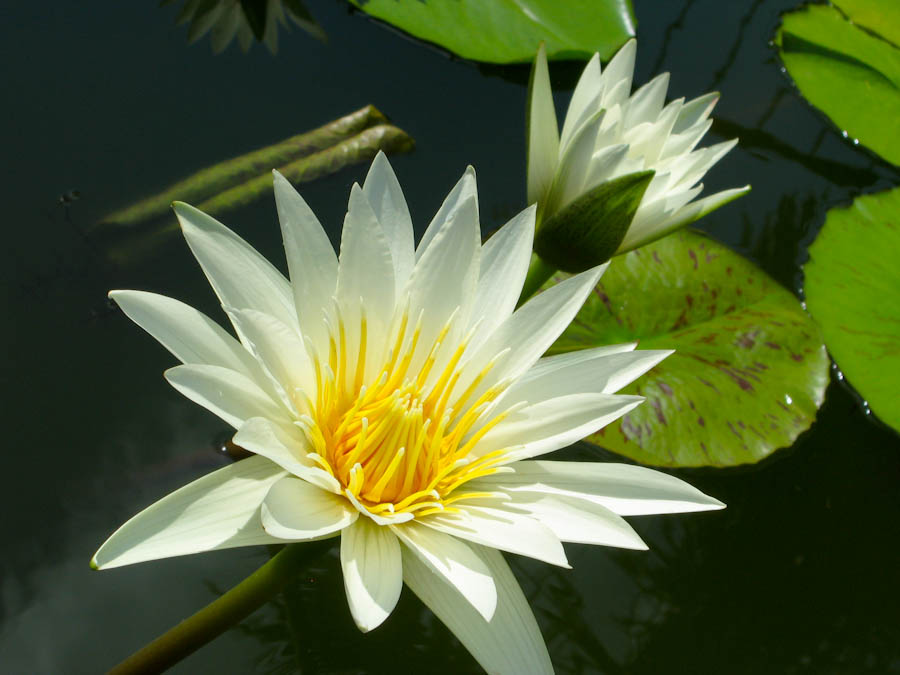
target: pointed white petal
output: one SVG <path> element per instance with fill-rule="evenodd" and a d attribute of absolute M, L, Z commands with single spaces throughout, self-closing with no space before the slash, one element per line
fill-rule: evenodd
<path fill-rule="evenodd" d="M 553 532 L 561 541 L 566 542 L 609 546 L 639 550 L 647 550 L 647 545 L 624 519 L 602 505 L 586 500 L 563 495 L 518 492 L 513 494 L 513 501 L 506 503 L 497 503 L 500 509 L 521 509 L 536 518 Z"/>
<path fill-rule="evenodd" d="M 417 262 L 405 291 L 410 297 L 410 320 L 415 321 L 422 312 L 422 330 L 420 344 L 422 359 L 435 338 L 452 314 L 458 311 L 461 320 L 456 322 L 455 331 L 445 340 L 449 344 L 454 342 L 465 328 L 465 319 L 474 297 L 480 265 L 480 233 L 477 217 L 477 205 L 474 197 L 470 197 L 456 208 L 452 217 L 436 236 L 424 254 Z"/>
<path fill-rule="evenodd" d="M 344 498 L 324 490 L 301 479 L 291 476 L 286 476 L 273 484 L 262 502 L 261 515 L 262 525 L 266 532 L 281 539 L 294 541 L 319 539 L 333 536 L 356 521 L 359 514 Z"/>
<path fill-rule="evenodd" d="M 516 410 L 486 433 L 475 447 L 474 452 L 480 456 L 495 450 L 517 448 L 506 455 L 509 461 L 527 459 L 565 447 L 597 431 L 634 408 L 643 401 L 643 397 L 590 393 L 579 393 L 543 400 Z"/>
<path fill-rule="evenodd" d="M 481 321 L 478 333 L 486 338 L 496 327 L 513 313 L 529 268 L 534 234 L 536 209 L 532 205 L 514 217 L 488 240 L 481 249 L 480 270 L 475 297 L 471 311 L 470 322 Z"/>
<path fill-rule="evenodd" d="M 286 474 L 281 468 L 263 457 L 250 457 L 213 472 L 173 492 L 142 511 L 124 524 L 101 546 L 91 561 L 94 568 L 105 569 L 144 561 L 189 554 L 210 550 L 278 542 L 263 530 L 260 520 L 260 505 L 271 485 Z"/>
<path fill-rule="evenodd" d="M 390 246 L 395 269 L 395 276 L 398 292 L 402 289 L 411 273 L 415 260 L 413 225 L 407 204 L 398 180 L 388 160 L 383 152 L 379 150 L 364 182 L 363 191 L 369 202 L 384 231 Z"/>
<path fill-rule="evenodd" d="M 529 89 L 531 94 L 528 103 L 527 128 L 527 201 L 529 205 L 545 198 L 552 182 L 557 166 L 559 151 L 559 133 L 548 70 L 545 47 L 543 42 L 539 48 L 532 70 Z"/>
<path fill-rule="evenodd" d="M 643 123 L 654 122 L 661 113 L 669 81 L 669 73 L 665 72 L 659 75 L 636 91 L 631 97 L 624 111 L 624 119 L 626 127 L 634 127 Z"/>
<path fill-rule="evenodd" d="M 335 294 L 338 268 L 337 258 L 331 243 L 318 220 L 310 208 L 289 182 L 278 172 L 274 171 L 274 186 L 277 208 L 291 280 L 293 297 L 302 332 L 311 338 L 317 349 L 323 351 L 327 349 L 327 340 L 322 311 L 323 301 L 328 301 Z"/>
<path fill-rule="evenodd" d="M 481 346 L 474 350 L 455 389 L 457 393 L 465 392 L 467 388 L 485 367 L 503 350 L 510 350 L 501 362 L 493 367 L 472 399 L 476 401 L 478 393 L 506 378 L 516 378 L 533 365 L 569 324 L 578 311 L 606 268 L 605 264 L 569 278 L 534 296 L 501 324 Z"/>
<path fill-rule="evenodd" d="M 503 405 L 507 407 L 521 401 L 533 403 L 562 396 L 583 393 L 593 393 L 612 394 L 642 375 L 671 354 L 673 350 L 650 350 L 626 351 L 611 354 L 605 350 L 598 353 L 593 348 L 554 356 L 542 359 L 509 388 L 503 398 Z"/>
<path fill-rule="evenodd" d="M 279 425 L 267 419 L 256 417 L 248 420 L 242 425 L 233 439 L 234 443 L 245 450 L 267 458 L 287 471 L 322 489 L 339 495 L 342 488 L 336 479 L 306 455 L 314 451 L 303 433 L 293 425 L 287 426 Z"/>
<path fill-rule="evenodd" d="M 390 244 L 386 234 L 367 199 L 358 184 L 354 184 L 351 190 L 349 209 L 344 222 L 341 245 L 337 290 L 339 300 L 349 306 L 356 306 L 362 297 L 365 305 L 367 316 L 383 318 L 390 316 L 394 306 L 395 290 L 394 267 Z"/>
<path fill-rule="evenodd" d="M 240 237 L 213 218 L 182 202 L 175 202 L 173 206 L 188 244 L 201 266 L 210 283 L 224 306 L 256 309 L 275 316 L 289 326 L 296 325 L 296 315 L 290 285 L 280 272 Z"/>
<path fill-rule="evenodd" d="M 542 636 L 527 601 L 511 571 L 500 553 L 489 548 L 475 547 L 476 552 L 486 564 L 494 580 L 498 597 L 496 610 L 490 621 L 486 621 L 457 591 L 408 550 L 403 551 L 403 579 L 410 588 L 452 632 L 489 674 L 553 674 L 553 669 Z"/>
<path fill-rule="evenodd" d="M 695 126 L 704 122 L 719 99 L 720 96 L 718 92 L 712 92 L 687 102 L 681 109 L 677 120 L 672 130 L 672 134 L 680 134 Z"/>
<path fill-rule="evenodd" d="M 585 67 L 573 92 L 563 125 L 560 141 L 560 152 L 564 154 L 573 134 L 591 117 L 599 110 L 600 98 L 602 94 L 601 68 L 599 54 L 595 53 Z"/>
<path fill-rule="evenodd" d="M 668 219 L 656 225 L 652 231 L 637 231 L 633 233 L 630 228 L 615 255 L 618 255 L 660 238 L 673 231 L 689 224 L 720 207 L 750 191 L 750 185 L 722 191 L 688 204 L 674 214 Z"/>
<path fill-rule="evenodd" d="M 234 324 L 244 337 L 247 344 L 270 377 L 287 408 L 295 410 L 299 414 L 309 414 L 305 398 L 296 394 L 297 389 L 314 398 L 316 387 L 315 372 L 305 346 L 296 330 L 287 326 L 276 318 L 264 313 L 248 309 L 242 310 L 226 308 Z"/>
<path fill-rule="evenodd" d="M 497 603 L 497 592 L 490 571 L 483 561 L 472 549 L 470 545 L 455 537 L 435 531 L 416 522 L 393 527 L 395 534 L 431 571 L 445 578 L 478 612 L 485 620 L 490 621 L 496 609 Z"/>
<path fill-rule="evenodd" d="M 527 515 L 478 506 L 467 505 L 457 502 L 459 513 L 438 513 L 420 519 L 421 524 L 447 534 L 479 544 L 530 557 L 563 567 L 569 567 L 563 548 L 558 538 L 547 528 L 539 522 Z"/>
<path fill-rule="evenodd" d="M 223 367 L 194 364 L 188 364 L 175 367 L 165 371 L 164 375 L 171 385 L 189 399 L 215 414 L 235 428 L 239 428 L 245 420 L 255 417 L 264 417 L 282 424 L 291 424 L 287 410 L 273 399 L 259 386 L 245 375 Z"/>
<path fill-rule="evenodd" d="M 368 518 L 362 517 L 341 533 L 341 562 L 346 593 L 351 613 L 355 622 L 361 631 L 368 632 L 380 625 L 390 614 L 399 599 L 403 583 L 400 544 L 390 528 L 378 525 Z"/>
<path fill-rule="evenodd" d="M 601 106 L 608 108 L 619 102 L 619 97 L 623 98 L 627 97 L 631 89 L 632 80 L 636 56 L 636 39 L 631 39 L 619 50 L 607 66 L 602 75 L 604 93 Z M 613 97 L 614 90 L 619 93 Z"/>
<path fill-rule="evenodd" d="M 468 485 L 479 490 L 515 492 L 536 492 L 572 496 L 599 504 L 622 516 L 704 511 L 723 508 L 724 504 L 674 476 L 643 467 L 614 463 L 543 461 L 525 461 L 511 465 L 515 473 L 503 473 L 472 481 Z"/>
<path fill-rule="evenodd" d="M 459 207 L 470 199 L 475 199 L 476 217 L 478 213 L 477 206 L 477 190 L 475 170 L 472 166 L 468 166 L 463 175 L 445 199 L 424 233 L 415 253 L 416 261 L 420 260 L 437 234 L 445 228 L 454 218 Z"/>
<path fill-rule="evenodd" d="M 111 291 L 109 295 L 126 315 L 156 339 L 177 358 L 184 363 L 205 364 L 225 367 L 253 377 L 260 373 L 259 366 L 251 355 L 239 342 L 216 323 L 197 310 L 177 300 L 149 292 L 126 290 Z"/>
<path fill-rule="evenodd" d="M 544 206 L 546 215 L 553 214 L 565 207 L 587 189 L 585 182 L 590 170 L 595 152 L 597 138 L 606 111 L 600 109 L 577 130 L 560 162 L 551 192 Z"/>

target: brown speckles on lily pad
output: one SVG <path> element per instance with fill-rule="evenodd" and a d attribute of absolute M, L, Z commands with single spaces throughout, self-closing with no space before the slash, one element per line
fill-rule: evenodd
<path fill-rule="evenodd" d="M 551 349 L 552 353 L 637 340 L 641 349 L 676 349 L 675 353 L 621 393 L 641 392 L 648 401 L 589 440 L 635 460 L 657 466 L 728 466 L 756 462 L 782 447 L 786 447 L 812 423 L 828 382 L 828 360 L 816 327 L 793 295 L 748 261 L 708 237 L 692 231 L 681 231 L 643 248 L 640 257 L 631 253 L 614 259 L 597 289 L 573 323 Z"/>

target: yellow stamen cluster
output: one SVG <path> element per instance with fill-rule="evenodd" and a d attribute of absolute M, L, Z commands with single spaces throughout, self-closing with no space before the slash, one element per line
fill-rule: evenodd
<path fill-rule="evenodd" d="M 411 370 L 416 354 L 427 348 L 421 344 L 421 321 L 411 330 L 408 313 L 403 314 L 394 333 L 393 346 L 373 383 L 364 383 L 368 341 L 366 316 L 362 313 L 355 355 L 348 354 L 346 325 L 339 315 L 330 327 L 330 346 L 327 366 L 315 359 L 317 399 L 310 402 L 313 413 L 301 423 L 314 448 L 316 462 L 338 480 L 345 492 L 375 516 L 405 513 L 417 517 L 444 510 L 455 501 L 485 496 L 474 492 L 456 490 L 466 482 L 495 472 L 504 452 L 499 450 L 476 458 L 468 457 L 478 441 L 506 415 L 497 415 L 471 433 L 487 407 L 504 391 L 504 385 L 491 387 L 475 396 L 495 362 L 486 366 L 462 392 L 454 392 L 462 371 L 459 365 L 469 340 L 462 340 L 433 382 L 429 381 L 453 321 L 451 317 L 429 347 L 423 365 Z"/>

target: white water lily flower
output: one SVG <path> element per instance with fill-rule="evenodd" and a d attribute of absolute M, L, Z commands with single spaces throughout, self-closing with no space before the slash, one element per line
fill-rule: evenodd
<path fill-rule="evenodd" d="M 662 73 L 630 95 L 637 43 L 633 39 L 624 45 L 601 73 L 600 55 L 595 54 L 586 66 L 573 93 L 560 135 L 558 129 L 544 46 L 540 47 L 534 66 L 528 114 L 527 203 L 539 203 L 539 224 L 564 211 L 575 199 L 603 183 L 628 174 L 650 170 L 656 171 L 615 255 L 637 248 L 697 219 L 750 190 L 749 186 L 722 191 L 693 202 L 704 188 L 699 182 L 707 171 L 737 143 L 737 138 L 701 149 L 694 149 L 713 123 L 708 117 L 720 94 L 713 92 L 687 102 L 682 97 L 664 105 L 670 74 Z"/>
<path fill-rule="evenodd" d="M 233 442 L 256 455 L 222 468 L 170 494 L 129 520 L 104 543 L 91 562 L 97 569 L 235 546 L 307 541 L 340 535 L 340 557 L 351 615 L 364 632 L 381 624 L 394 608 L 404 582 L 435 612 L 490 673 L 551 672 L 552 667 L 535 619 L 499 549 L 567 567 L 562 541 L 643 549 L 647 547 L 621 516 L 709 510 L 723 505 L 674 477 L 637 466 L 535 460 L 594 432 L 639 404 L 640 397 L 612 394 L 667 356 L 667 351 L 634 351 L 634 343 L 540 358 L 575 315 L 603 272 L 602 266 L 567 279 L 514 310 L 528 268 L 534 230 L 534 207 L 521 212 L 482 246 L 474 172 L 470 167 L 444 202 L 416 248 L 405 198 L 384 154 L 377 155 L 363 187 L 353 185 L 338 258 L 313 212 L 285 179 L 275 172 L 275 192 L 290 274 L 290 282 L 235 233 L 185 203 L 174 205 L 186 239 L 232 321 L 238 340 L 201 313 L 176 300 L 136 290 L 110 293 L 122 310 L 184 363 L 165 372 L 173 387 L 238 429 Z"/>

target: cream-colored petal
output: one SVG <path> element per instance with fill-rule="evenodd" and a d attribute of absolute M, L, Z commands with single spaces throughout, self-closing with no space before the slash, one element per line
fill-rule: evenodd
<path fill-rule="evenodd" d="M 569 567 L 563 548 L 558 538 L 547 528 L 539 522 L 527 515 L 457 502 L 458 513 L 438 513 L 419 519 L 421 524 L 450 535 L 479 544 L 526 556 L 564 567 Z"/>
<path fill-rule="evenodd" d="M 254 310 L 226 308 L 234 324 L 244 337 L 248 347 L 254 354 L 270 378 L 287 409 L 294 410 L 299 415 L 311 413 L 306 397 L 315 397 L 316 383 L 314 367 L 307 353 L 305 345 L 296 330 L 287 326 L 274 317 Z M 298 390 L 307 396 L 297 394 Z"/>
<path fill-rule="evenodd" d="M 231 464 L 194 481 L 159 500 L 130 519 L 110 536 L 93 557 L 91 564 L 95 569 L 105 569 L 150 560 L 196 553 L 210 550 L 278 542 L 263 530 L 260 519 L 260 506 L 271 485 L 286 475 L 279 466 L 262 457 L 252 457 Z"/>
<path fill-rule="evenodd" d="M 474 449 L 474 453 L 480 456 L 495 450 L 516 448 L 507 454 L 507 461 L 521 460 L 548 453 L 567 446 L 597 431 L 626 413 L 642 402 L 643 397 L 590 393 L 577 393 L 540 401 L 515 410 L 483 436 Z"/>
<path fill-rule="evenodd" d="M 512 314 L 518 300 L 530 263 L 534 234 L 536 209 L 532 205 L 517 215 L 491 236 L 481 249 L 480 260 L 480 269 L 475 296 L 470 315 L 470 323 L 479 322 L 478 334 L 484 339 L 501 323 Z"/>
<path fill-rule="evenodd" d="M 624 519 L 605 507 L 592 501 L 564 495 L 554 495 L 543 493 L 514 492 L 511 502 L 498 502 L 497 508 L 501 510 L 512 509 L 522 510 L 538 520 L 552 531 L 561 541 L 566 542 L 609 546 L 639 550 L 647 550 L 647 546 L 640 537 Z"/>
<path fill-rule="evenodd" d="M 213 218 L 182 202 L 175 202 L 173 206 L 188 244 L 201 266 L 210 283 L 224 306 L 255 309 L 274 316 L 289 326 L 296 325 L 296 314 L 290 284 L 278 270 L 240 237 Z"/>
<path fill-rule="evenodd" d="M 421 259 L 438 233 L 442 231 L 447 225 L 455 219 L 457 210 L 470 199 L 474 199 L 476 219 L 478 214 L 477 190 L 475 170 L 472 166 L 468 166 L 463 175 L 445 199 L 423 235 L 416 249 L 415 254 L 416 261 Z"/>
<path fill-rule="evenodd" d="M 724 504 L 677 478 L 659 471 L 637 466 L 616 463 L 541 461 L 524 461 L 511 465 L 515 473 L 503 473 L 472 481 L 467 485 L 474 489 L 489 491 L 502 490 L 514 495 L 518 492 L 535 492 L 570 496 L 591 501 L 623 516 L 703 511 L 724 508 Z"/>
<path fill-rule="evenodd" d="M 397 293 L 402 289 L 410 275 L 415 261 L 415 253 L 413 225 L 407 204 L 398 180 L 385 154 L 379 150 L 370 168 L 363 186 L 363 191 L 369 202 L 385 233 L 391 249 Z"/>
<path fill-rule="evenodd" d="M 345 589 L 351 613 L 356 624 L 362 632 L 368 632 L 380 625 L 390 614 L 399 599 L 403 583 L 400 544 L 390 528 L 378 525 L 366 517 L 362 517 L 342 532 L 340 554 Z"/>
<path fill-rule="evenodd" d="M 527 111 L 527 201 L 529 205 L 544 199 L 550 189 L 557 167 L 559 151 L 559 132 L 553 100 L 544 44 L 541 43 L 532 69 L 529 90 L 530 94 Z"/>
<path fill-rule="evenodd" d="M 593 116 L 600 108 L 600 100 L 602 93 L 601 67 L 599 54 L 595 53 L 585 67 L 573 92 L 566 114 L 560 139 L 560 153 L 565 154 L 568 144 L 573 136 L 589 118 Z"/>
<path fill-rule="evenodd" d="M 286 476 L 272 485 L 262 502 L 261 513 L 262 527 L 272 536 L 291 541 L 314 540 L 332 536 L 348 527 L 357 520 L 359 513 L 343 497 L 333 494 L 294 476 Z"/>
<path fill-rule="evenodd" d="M 305 201 L 285 178 L 274 170 L 274 187 L 277 208 L 291 280 L 292 292 L 298 318 L 303 334 L 308 336 L 319 351 L 327 351 L 327 337 L 323 316 L 323 304 L 329 302 L 336 290 L 338 263 L 332 244 L 317 218 Z"/>
<path fill-rule="evenodd" d="M 453 536 L 436 531 L 415 522 L 392 527 L 395 534 L 431 571 L 443 577 L 472 605 L 485 620 L 490 621 L 497 607 L 497 592 L 490 571 L 483 561 L 472 549 L 470 545 Z"/>
<path fill-rule="evenodd" d="M 156 339 L 177 358 L 184 363 L 215 365 L 235 370 L 253 378 L 261 373 L 258 365 L 250 353 L 238 341 L 212 320 L 197 310 L 177 300 L 153 293 L 130 290 L 115 290 L 108 294 L 126 315 Z"/>
<path fill-rule="evenodd" d="M 498 596 L 497 607 L 490 621 L 486 621 L 456 589 L 434 573 L 431 569 L 409 550 L 403 550 L 403 567 L 404 581 L 465 646 L 486 672 L 496 675 L 532 675 L 553 674 L 553 668 L 538 626 L 528 603 L 501 553 L 490 548 L 477 546 L 473 549 L 483 560 L 493 577 Z"/>
<path fill-rule="evenodd" d="M 620 49 L 609 63 L 602 74 L 603 86 L 603 97 L 601 103 L 603 107 L 608 108 L 616 104 L 629 95 L 631 87 L 636 55 L 636 39 L 631 39 Z"/>
<path fill-rule="evenodd" d="M 164 374 L 171 385 L 189 399 L 212 412 L 235 428 L 239 428 L 245 420 L 255 417 L 264 417 L 282 424 L 290 424 L 290 418 L 287 410 L 254 382 L 241 373 L 217 366 L 186 364 L 169 369 Z"/>
<path fill-rule="evenodd" d="M 277 424 L 267 419 L 256 417 L 248 420 L 242 425 L 233 439 L 234 443 L 245 450 L 267 458 L 292 474 L 324 490 L 340 495 L 342 489 L 339 482 L 308 455 L 314 451 L 308 440 L 301 430 L 293 425 L 286 426 Z"/>
<path fill-rule="evenodd" d="M 541 360 L 510 387 L 502 399 L 502 405 L 508 407 L 523 400 L 532 404 L 545 400 L 562 396 L 584 393 L 612 394 L 647 372 L 673 352 L 669 350 L 642 350 L 611 353 L 600 347 L 601 352 L 591 349 L 566 353 Z"/>

